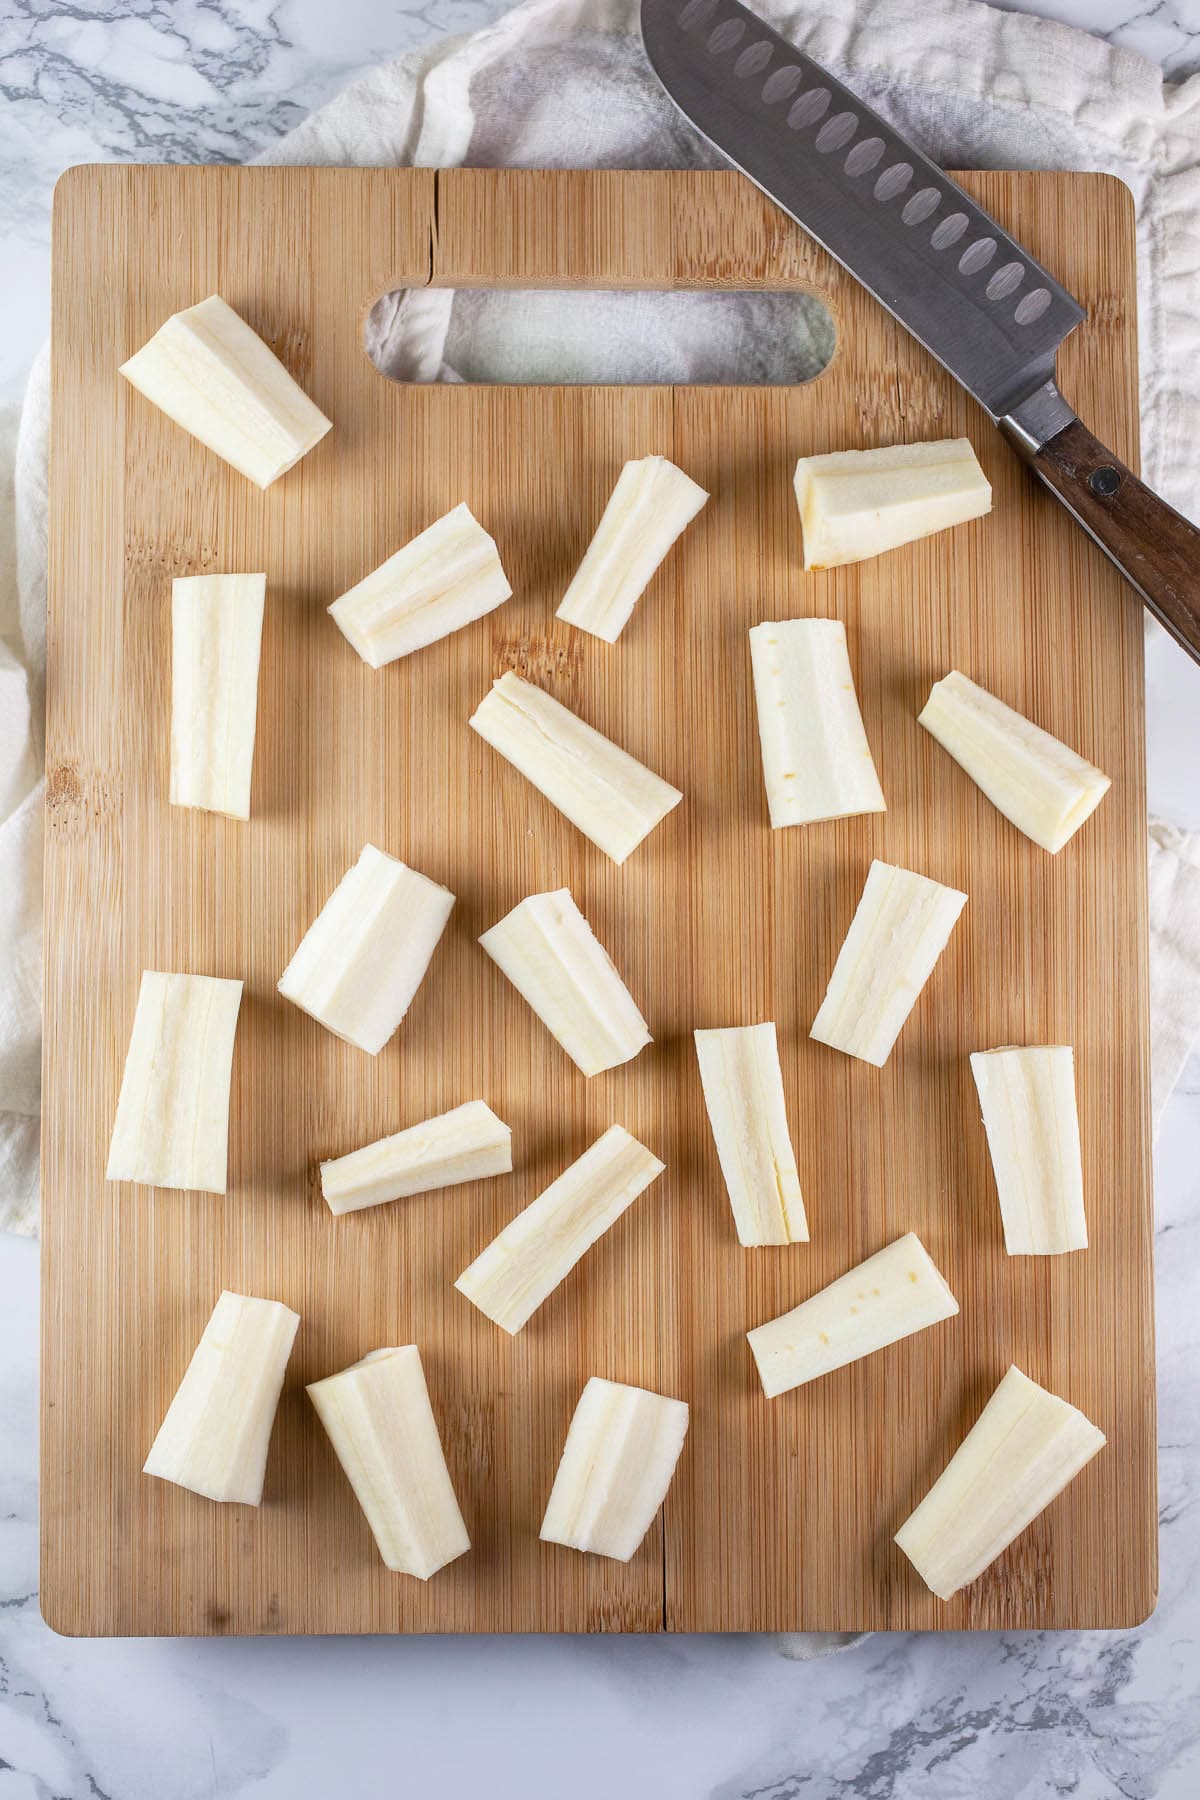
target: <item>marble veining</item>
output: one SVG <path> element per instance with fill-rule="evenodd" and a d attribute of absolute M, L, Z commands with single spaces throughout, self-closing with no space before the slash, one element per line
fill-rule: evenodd
<path fill-rule="evenodd" d="M 1200 67 L 1200 16 L 1192 0 L 1099 0 L 1015 0 L 993 0 L 1000 10 L 1023 12 L 1080 26 L 1118 47 L 1132 49 L 1160 65 L 1172 79 L 1182 80 Z"/>
<path fill-rule="evenodd" d="M 876 1637 L 821 1662 L 799 1665 L 770 1638 L 144 1641 L 90 1643 L 58 1638 L 42 1624 L 36 1603 L 36 1245 L 0 1238 L 0 1800 L 202 1800 L 252 1791 L 266 1800 L 484 1794 L 491 1800 L 650 1800 L 975 1800 L 1061 1795 L 1192 1800 L 1200 1790 L 1200 1539 L 1197 1534 L 1200 1449 L 1200 1056 L 1192 1057 L 1157 1146 L 1162 1564 L 1162 1596 L 1156 1617 L 1135 1633 Z M 0 339 L 0 403 L 16 397 L 47 322 L 49 193 L 62 167 L 87 159 L 237 160 L 263 149 L 357 73 L 440 32 L 473 30 L 504 10 L 496 0 L 0 0 L 0 233 L 4 237 L 6 328 Z M 1149 55 L 1179 78 L 1200 68 L 1200 0 L 1009 0 L 1009 8 L 1058 17 Z M 1183 718 L 1184 684 L 1175 681 L 1169 698 Z M 1158 720 L 1156 741 L 1169 755 L 1170 729 Z"/>
<path fill-rule="evenodd" d="M 36 348 L 45 336 L 49 286 L 49 208 L 54 182 L 65 167 L 87 161 L 244 161 L 270 146 L 317 106 L 367 70 L 443 33 L 475 30 L 506 9 L 500 0 L 237 0 L 1 0 L 0 21 L 0 235 L 5 245 L 5 331 L 0 338 L 0 403 L 18 396 Z"/>

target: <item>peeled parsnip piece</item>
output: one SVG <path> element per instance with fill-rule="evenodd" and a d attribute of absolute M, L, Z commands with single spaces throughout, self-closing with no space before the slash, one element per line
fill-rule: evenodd
<path fill-rule="evenodd" d="M 480 1310 L 511 1335 L 515 1335 L 588 1250 L 663 1170 L 666 1165 L 621 1127 L 614 1124 L 506 1227 L 456 1281 L 455 1286 Z"/>
<path fill-rule="evenodd" d="M 769 1399 L 806 1383 L 958 1313 L 958 1303 L 917 1236 L 911 1232 L 858 1265 L 788 1313 L 747 1333 L 765 1394 Z"/>
<path fill-rule="evenodd" d="M 918 720 L 966 772 L 995 807 L 1021 831 L 1051 855 L 1058 852 L 1093 813 L 1111 786 L 1112 780 L 1063 743 L 956 670 L 935 683 Z"/>
<path fill-rule="evenodd" d="M 617 640 L 649 581 L 681 533 L 706 503 L 709 494 L 665 457 L 654 455 L 625 462 L 591 543 L 557 611 L 557 616 L 611 644 Z"/>
<path fill-rule="evenodd" d="M 749 631 L 757 713 L 771 828 L 775 828 L 887 810 L 857 703 L 843 625 L 839 620 L 810 618 L 760 624 Z"/>
<path fill-rule="evenodd" d="M 223 1291 L 220 1296 L 149 1452 L 143 1472 L 193 1491 L 213 1501 L 260 1505 L 270 1437 L 287 1365 L 300 1317 L 283 1303 Z"/>
<path fill-rule="evenodd" d="M 241 980 L 145 971 L 142 976 L 112 1137 L 106 1179 L 222 1194 L 226 1193 L 229 1102 L 233 1049 L 243 984 Z"/>
<path fill-rule="evenodd" d="M 811 571 L 860 561 L 990 512 L 992 491 L 967 438 L 828 453 L 798 460 L 793 480 L 803 528 L 804 568 Z"/>
<path fill-rule="evenodd" d="M 932 1592 L 944 1602 L 978 1577 L 1057 1496 L 1106 1443 L 1105 1435 L 1078 1409 L 1031 1380 L 1013 1364 L 1002 1379 L 976 1423 L 934 1485 L 894 1538 Z"/>
<path fill-rule="evenodd" d="M 322 1193 L 332 1213 L 340 1215 L 394 1200 L 511 1171 L 511 1131 L 482 1100 L 473 1100 L 320 1166 Z"/>
<path fill-rule="evenodd" d="M 1051 1255 L 1088 1248 L 1079 1128 L 1074 1079 L 1073 1049 L 1069 1046 L 1037 1046 L 972 1053 L 970 1063 L 981 1105 L 1009 1255 Z"/>
<path fill-rule="evenodd" d="M 880 1068 L 885 1064 L 901 1029 L 935 965 L 967 900 L 967 895 L 919 874 L 875 860 L 871 865 L 860 901 L 832 972 L 824 999 L 809 1033 L 812 1038 Z"/>
<path fill-rule="evenodd" d="M 471 1547 L 448 1470 L 416 1345 L 376 1350 L 349 1368 L 308 1386 L 307 1391 L 367 1519 L 387 1568 L 425 1580 Z"/>
<path fill-rule="evenodd" d="M 694 1037 L 707 1110 L 740 1244 L 751 1247 L 809 1241 L 809 1234 L 787 1118 L 775 1023 L 771 1022 L 754 1026 L 696 1030 Z"/>
<path fill-rule="evenodd" d="M 380 1051 L 399 1026 L 424 975 L 456 899 L 436 883 L 368 843 L 334 891 L 303 938 L 278 983 L 278 991 L 341 1038 L 373 1055 Z"/>
<path fill-rule="evenodd" d="M 612 962 L 566 888 L 527 897 L 478 940 L 586 1077 L 626 1063 L 652 1040 L 645 1021 Z"/>
<path fill-rule="evenodd" d="M 331 423 L 303 392 L 265 342 L 216 294 L 170 317 L 141 350 L 120 366 L 120 373 L 166 415 L 264 490 L 297 462 L 331 429 Z"/>
<path fill-rule="evenodd" d="M 470 725 L 608 856 L 620 864 L 684 796 L 546 693 L 509 671 L 498 679 L 470 718 Z"/>
<path fill-rule="evenodd" d="M 172 805 L 200 808 L 244 820 L 249 818 L 251 779 L 256 726 L 257 692 L 266 577 L 262 574 L 177 577 L 172 583 L 172 699 L 169 800 Z"/>
<path fill-rule="evenodd" d="M 540 1539 L 628 1563 L 641 1544 L 665 1499 L 684 1441 L 690 1416 L 687 1403 L 636 1387 L 593 1376 L 586 1383 L 573 1416 L 540 1531 Z"/>
<path fill-rule="evenodd" d="M 513 593 L 503 570 L 495 542 L 463 502 L 427 528 L 327 608 L 332 618 L 363 660 L 376 669 L 444 637 L 490 613 Z"/>

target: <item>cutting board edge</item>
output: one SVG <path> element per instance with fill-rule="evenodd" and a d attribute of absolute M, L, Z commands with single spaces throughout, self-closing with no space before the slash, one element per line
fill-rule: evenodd
<path fill-rule="evenodd" d="M 841 1623 L 828 1627 L 813 1626 L 806 1623 L 802 1629 L 834 1629 L 838 1630 L 857 1629 L 858 1627 Z M 1082 1624 L 1071 1628 L 1086 1629 L 1096 1629 L 1113 1628 L 1108 1621 L 1101 1621 L 1095 1625 Z M 100 1626 L 93 1630 L 81 1629 L 76 1635 L 101 1635 L 104 1627 Z M 1114 178 L 1097 175 L 1084 178 L 1097 183 L 1112 182 Z M 48 1306 L 44 1315 L 45 1323 L 43 1329 L 44 1335 L 50 1328 L 50 1309 Z M 48 834 L 46 850 L 46 857 L 48 863 L 53 853 L 51 842 Z M 382 173 L 390 175 L 397 174 L 422 174 L 429 173 L 424 171 L 404 172 L 387 171 Z M 43 1132 L 50 1130 L 50 1116 L 48 1111 L 43 1120 Z M 1124 192 L 1125 198 L 1124 204 L 1128 207 L 1131 203 L 1128 192 L 1123 183 L 1118 183 Z M 105 165 L 96 165 L 97 170 L 102 171 L 106 178 L 111 174 L 111 170 Z M 735 183 L 740 179 L 733 175 L 720 177 L 731 183 Z M 136 1635 L 149 1635 L 144 1626 L 139 1625 Z M 346 176 L 352 176 L 360 172 L 354 171 L 338 171 L 337 173 Z M 469 175 L 475 172 L 450 171 L 449 173 L 456 176 L 461 173 Z M 1123 448 L 1127 457 L 1131 454 L 1128 442 Z M 160 1635 L 170 1635 L 170 1627 L 165 1627 Z M 1156 1527 L 1153 1534 L 1155 1547 L 1157 1549 L 1157 1530 Z M 1148 1109 L 1148 1092 L 1144 1096 L 1144 1104 Z M 68 171 L 68 176 L 78 175 L 80 171 Z M 321 1635 L 341 1635 L 341 1633 L 329 1632 Z M 1148 1004 L 1147 997 L 1143 989 L 1143 1001 Z M 65 1628 L 54 1624 L 53 1629 L 60 1630 Z M 49 1528 L 47 1524 L 45 1541 L 49 1534 Z M 736 389 L 725 390 L 734 393 L 740 391 Z M 1136 432 L 1136 416 L 1135 414 L 1134 428 Z M 50 1604 L 53 1611 L 53 1595 Z M 1151 1318 L 1150 1325 L 1151 1333 L 1153 1328 Z M 82 1606 L 79 1610 L 81 1614 L 84 1610 Z M 63 181 L 67 182 L 67 177 L 63 177 Z M 1120 1620 L 1117 1624 L 1122 1624 L 1125 1622 Z M 498 1629 L 495 1625 L 489 1629 Z M 1153 1370 L 1153 1366 L 1151 1362 L 1151 1375 Z M 1136 456 L 1136 448 L 1132 453 Z M 60 1611 L 58 1617 L 63 1617 Z M 347 1632 L 353 1628 L 347 1627 Z M 83 172 L 87 172 L 86 165 Z"/>

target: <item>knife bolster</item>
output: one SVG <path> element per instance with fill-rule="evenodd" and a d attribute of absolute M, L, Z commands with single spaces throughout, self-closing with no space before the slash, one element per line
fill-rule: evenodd
<path fill-rule="evenodd" d="M 998 421 L 1001 429 L 1024 460 L 1032 461 L 1048 442 L 1076 421 L 1077 416 L 1061 394 L 1052 376 Z"/>

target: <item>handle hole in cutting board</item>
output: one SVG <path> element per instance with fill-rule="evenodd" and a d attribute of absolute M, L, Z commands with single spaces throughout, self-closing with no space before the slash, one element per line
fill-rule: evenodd
<path fill-rule="evenodd" d="M 489 385 L 798 385 L 818 377 L 831 361 L 837 336 L 833 316 L 819 295 L 809 291 L 509 289 L 427 287 L 388 293 L 371 308 L 363 331 L 369 360 L 385 377 L 401 383 L 462 382 Z"/>

